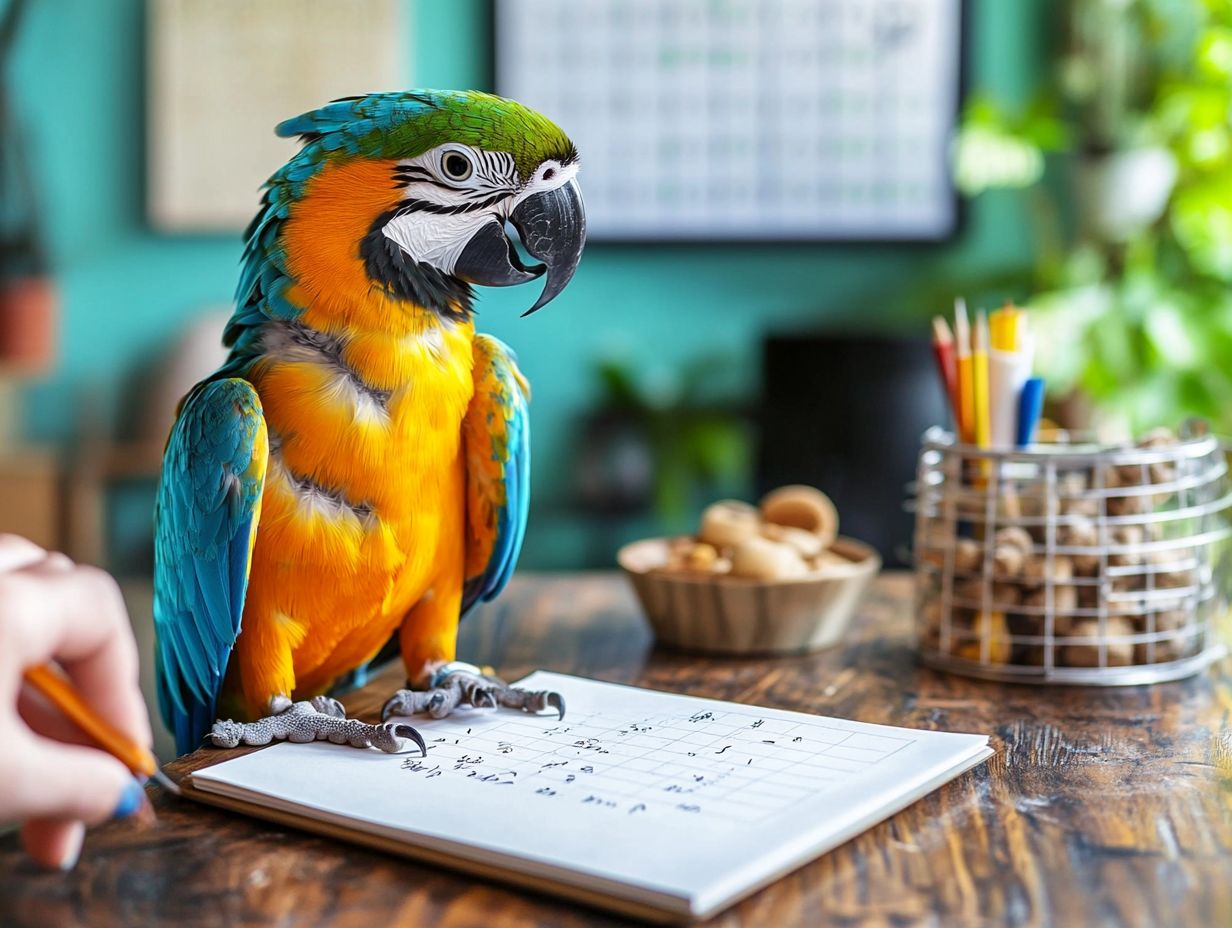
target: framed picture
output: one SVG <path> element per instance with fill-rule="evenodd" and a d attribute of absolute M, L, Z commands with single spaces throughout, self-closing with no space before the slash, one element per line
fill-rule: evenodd
<path fill-rule="evenodd" d="M 937 241 L 951 237 L 958 224 L 959 202 L 951 180 L 949 150 L 960 107 L 963 0 L 495 0 L 496 91 L 537 108 L 563 126 L 579 147 L 591 237 L 611 241 L 718 240 Z"/>
<path fill-rule="evenodd" d="M 147 209 L 152 225 L 166 231 L 230 231 L 244 228 L 258 207 L 260 186 L 298 147 L 298 141 L 274 136 L 276 123 L 342 96 L 406 88 L 410 34 L 403 21 L 402 0 L 148 0 Z"/>

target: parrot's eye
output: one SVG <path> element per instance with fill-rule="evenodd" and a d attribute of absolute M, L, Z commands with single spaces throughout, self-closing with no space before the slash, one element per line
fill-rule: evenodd
<path fill-rule="evenodd" d="M 442 170 L 449 179 L 457 181 L 463 181 L 470 177 L 473 169 L 470 160 L 464 155 L 455 151 L 449 151 L 442 157 Z"/>

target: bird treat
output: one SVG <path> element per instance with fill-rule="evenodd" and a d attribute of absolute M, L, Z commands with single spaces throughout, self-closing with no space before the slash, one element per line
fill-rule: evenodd
<path fill-rule="evenodd" d="M 799 485 L 780 487 L 766 495 L 758 506 L 735 500 L 719 501 L 705 508 L 697 536 L 676 538 L 670 542 L 668 560 L 659 570 L 673 574 L 713 575 L 762 581 L 790 580 L 825 574 L 837 566 L 851 564 L 848 559 L 832 550 L 838 531 L 838 513 L 830 499 L 817 488 Z"/>

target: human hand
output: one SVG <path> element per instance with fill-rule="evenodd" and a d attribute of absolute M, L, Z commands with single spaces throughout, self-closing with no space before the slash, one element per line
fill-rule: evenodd
<path fill-rule="evenodd" d="M 142 787 L 122 763 L 98 748 L 40 694 L 21 684 L 24 670 L 54 660 L 60 664 L 84 699 L 115 727 L 142 745 L 152 744 L 151 726 L 138 685 L 138 655 L 123 601 L 114 579 L 99 569 L 76 565 L 62 554 L 50 553 L 15 535 L 0 535 L 0 823 L 22 821 L 22 841 L 30 855 L 45 866 L 72 869 L 80 853 L 86 826 L 135 811 L 142 799 Z"/>

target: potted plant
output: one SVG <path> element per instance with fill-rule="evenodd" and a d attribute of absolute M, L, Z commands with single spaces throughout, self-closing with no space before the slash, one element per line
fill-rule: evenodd
<path fill-rule="evenodd" d="M 651 511 L 666 531 L 690 524 L 693 509 L 719 495 L 744 492 L 750 472 L 748 417 L 735 402 L 714 393 L 730 366 L 722 357 L 701 358 L 678 371 L 663 371 L 647 377 L 630 363 L 609 356 L 594 365 L 600 393 L 597 405 L 582 418 L 575 477 L 582 507 L 595 514 L 631 516 Z"/>
<path fill-rule="evenodd" d="M 1031 204 L 1035 264 L 1002 274 L 997 283 L 1028 300 L 1039 334 L 1037 359 L 1054 400 L 1081 395 L 1082 401 L 1067 407 L 1089 410 L 1094 425 L 1113 423 L 1128 432 L 1197 415 L 1210 419 L 1219 430 L 1232 430 L 1232 5 L 1201 0 L 1077 0 L 1065 6 L 1066 38 L 1046 83 L 1028 106 L 1015 113 L 987 96 L 976 95 L 966 110 L 956 145 L 956 182 L 970 196 L 992 187 L 1023 189 Z"/>
<path fill-rule="evenodd" d="M 44 371 L 53 358 L 58 297 L 55 283 L 50 273 L 41 233 L 40 216 L 22 132 L 8 93 L 9 83 L 0 80 L 0 369 L 18 374 L 30 374 Z M 12 0 L 0 16 L 0 69 L 8 69 L 20 21 L 27 6 L 26 0 Z"/>

